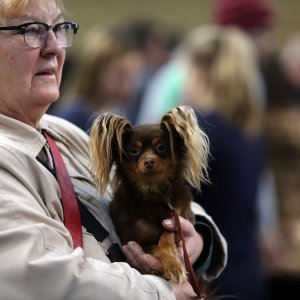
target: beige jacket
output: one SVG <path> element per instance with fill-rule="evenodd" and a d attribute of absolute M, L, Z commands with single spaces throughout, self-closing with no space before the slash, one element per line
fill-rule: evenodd
<path fill-rule="evenodd" d="M 36 158 L 45 144 L 45 139 L 38 131 L 33 128 L 13 119 L 0 115 L 0 263 L 1 267 L 0 278 L 1 300 L 50 300 L 141 299 L 175 299 L 173 294 L 167 282 L 159 277 L 148 275 L 142 275 L 125 263 L 110 263 L 103 249 L 94 238 L 83 229 L 84 249 L 79 248 L 72 250 L 72 238 L 63 223 L 63 213 L 60 198 L 60 189 L 54 176 Z M 112 235 L 117 238 L 105 204 L 101 202 L 99 193 L 93 188 L 89 171 L 88 136 L 78 128 L 64 120 L 51 116 L 45 115 L 40 123 L 41 129 L 45 129 L 53 135 L 57 141 L 72 181 L 77 196 Z M 226 244 L 215 225 L 199 206 L 195 208 L 211 226 L 214 232 L 214 240 L 213 257 L 211 265 L 207 272 L 206 276 L 211 279 L 218 275 L 224 267 L 226 259 Z"/>

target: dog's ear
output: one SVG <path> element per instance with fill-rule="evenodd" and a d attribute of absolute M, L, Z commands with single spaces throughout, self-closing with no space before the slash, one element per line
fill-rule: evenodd
<path fill-rule="evenodd" d="M 113 165 L 116 160 L 122 160 L 122 154 L 123 150 L 122 141 L 122 136 L 125 131 L 132 129 L 132 126 L 128 120 L 115 114 L 108 113 L 106 114 L 100 114 L 95 120 L 91 129 L 90 136 L 90 152 L 92 173 L 95 177 L 95 182 L 103 194 L 108 186 Z M 114 179 L 110 184 L 114 185 Z M 111 177 L 115 179 L 115 176 Z"/>
<path fill-rule="evenodd" d="M 174 132 L 181 140 L 186 154 L 185 161 L 184 179 L 192 186 L 199 190 L 200 190 L 200 181 L 208 181 L 208 166 L 209 144 L 208 136 L 199 128 L 196 116 L 193 109 L 187 106 L 178 106 L 167 113 L 162 117 L 161 126 L 165 126 L 170 134 L 172 153 L 174 153 Z"/>

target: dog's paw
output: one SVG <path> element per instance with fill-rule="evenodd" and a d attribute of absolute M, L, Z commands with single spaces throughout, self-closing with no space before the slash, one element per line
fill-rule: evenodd
<path fill-rule="evenodd" d="M 187 275 L 186 270 L 182 264 L 181 262 L 177 261 L 173 260 L 175 261 L 169 261 L 169 264 L 164 265 L 164 270 L 165 272 L 164 277 L 166 280 L 170 280 L 178 284 L 182 284 L 186 282 L 187 280 Z"/>

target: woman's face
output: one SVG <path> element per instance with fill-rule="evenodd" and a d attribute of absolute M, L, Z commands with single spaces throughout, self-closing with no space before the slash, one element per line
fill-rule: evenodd
<path fill-rule="evenodd" d="M 59 95 L 59 88 L 65 56 L 65 50 L 58 45 L 56 38 L 52 30 L 50 30 L 45 45 L 41 48 L 34 49 L 27 46 L 24 42 L 24 37 L 16 31 L 0 31 L 0 113 L 17 119 L 32 126 L 36 127 L 39 120 L 52 102 L 56 101 Z M 54 0 L 44 1 L 48 4 L 41 4 L 41 1 L 32 0 L 19 17 L 14 19 L 6 20 L 5 26 L 14 26 L 33 21 L 39 21 L 49 24 L 54 24 L 63 21 L 63 17 Z"/>

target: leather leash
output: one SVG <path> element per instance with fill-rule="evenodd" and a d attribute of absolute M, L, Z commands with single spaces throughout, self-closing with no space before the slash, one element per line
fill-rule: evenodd
<path fill-rule="evenodd" d="M 168 204 L 172 212 L 175 219 L 175 222 L 177 226 L 179 234 L 180 239 L 182 242 L 184 261 L 186 270 L 187 270 L 189 281 L 194 291 L 200 300 L 204 300 L 207 299 L 207 296 L 201 292 L 201 288 L 190 261 L 188 255 L 185 243 L 183 232 L 179 218 L 179 217 L 174 207 L 169 203 Z"/>
<path fill-rule="evenodd" d="M 83 246 L 81 222 L 80 213 L 77 201 L 71 181 L 65 165 L 58 147 L 53 137 L 49 135 L 46 131 L 43 131 L 43 134 L 47 141 L 52 155 L 58 183 L 61 191 L 62 203 L 64 214 L 64 223 L 71 235 L 73 240 L 73 248 L 82 247 Z"/>

